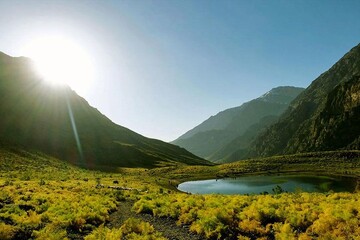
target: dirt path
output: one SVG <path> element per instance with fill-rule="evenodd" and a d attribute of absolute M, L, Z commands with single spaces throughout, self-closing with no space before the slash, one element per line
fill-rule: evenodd
<path fill-rule="evenodd" d="M 110 228 L 118 228 L 129 218 L 137 218 L 147 222 L 154 226 L 155 230 L 162 233 L 164 237 L 168 238 L 170 240 L 202 240 L 201 236 L 196 234 L 190 233 L 188 227 L 177 226 L 175 220 L 168 218 L 160 218 L 154 217 L 149 214 L 137 214 L 131 211 L 132 205 L 133 207 L 134 202 L 128 201 L 124 201 L 126 202 L 121 202 L 118 210 L 110 215 L 110 221 L 106 226 Z"/>

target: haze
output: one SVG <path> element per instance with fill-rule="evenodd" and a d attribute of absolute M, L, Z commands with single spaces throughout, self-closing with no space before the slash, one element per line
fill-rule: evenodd
<path fill-rule="evenodd" d="M 262 94 L 274 87 L 286 85 L 306 87 L 319 75 L 326 70 L 360 41 L 360 2 L 356 1 L 190 1 L 54 1 L 0 1 L 1 12 L 0 19 L 0 51 L 13 56 L 25 55 L 24 46 L 42 36 L 61 35 L 74 41 L 85 49 L 93 62 L 93 79 L 85 90 L 80 87 L 75 90 L 114 122 L 127 127 L 145 136 L 169 141 L 174 139 L 216 113 L 227 108 L 239 105 Z"/>

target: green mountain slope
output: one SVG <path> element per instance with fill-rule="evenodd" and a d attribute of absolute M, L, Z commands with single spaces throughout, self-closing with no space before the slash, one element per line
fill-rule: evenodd
<path fill-rule="evenodd" d="M 25 58 L 12 58 L 0 52 L 0 145 L 16 145 L 42 151 L 48 154 L 84 167 L 93 168 L 104 168 L 113 169 L 118 166 L 135 167 L 152 167 L 162 164 L 174 164 L 178 163 L 191 164 L 208 164 L 208 162 L 194 155 L 179 147 L 157 140 L 144 137 L 128 129 L 114 123 L 96 109 L 90 106 L 87 102 L 68 87 L 51 86 L 43 81 L 34 73 L 31 61 Z"/>
<path fill-rule="evenodd" d="M 350 149 L 359 149 L 359 138 L 360 134 L 359 121 L 360 117 L 359 112 L 359 99 L 360 93 L 359 89 L 360 63 L 360 44 L 352 49 L 332 67 L 316 79 L 312 83 L 290 106 L 288 110 L 282 115 L 280 121 L 273 125 L 256 139 L 252 145 L 251 150 L 247 157 L 265 156 L 325 150 Z"/>
<path fill-rule="evenodd" d="M 240 136 L 245 135 L 247 139 L 255 138 L 259 132 L 269 124 L 265 121 L 260 120 L 266 117 L 272 118 L 280 115 L 286 110 L 290 102 L 304 89 L 293 87 L 279 87 L 273 89 L 267 93 L 258 98 L 243 104 L 241 106 L 225 110 L 210 118 L 178 138 L 173 143 L 182 147 L 197 155 L 208 159 L 212 161 L 217 161 L 225 157 L 235 151 L 245 146 L 237 146 L 225 147 Z M 241 142 L 248 142 L 239 140 Z"/>

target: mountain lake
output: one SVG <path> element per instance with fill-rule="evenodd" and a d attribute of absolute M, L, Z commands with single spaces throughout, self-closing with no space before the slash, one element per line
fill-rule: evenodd
<path fill-rule="evenodd" d="M 238 194 L 243 194 L 278 193 L 282 191 L 291 192 L 301 191 L 308 192 L 326 192 L 330 191 L 339 192 L 353 192 L 356 187 L 356 178 L 349 177 L 335 176 L 303 175 L 260 175 L 256 176 L 248 176 L 233 178 L 190 181 L 179 184 L 178 189 L 181 191 L 196 194 L 225 194 L 229 195 Z"/>

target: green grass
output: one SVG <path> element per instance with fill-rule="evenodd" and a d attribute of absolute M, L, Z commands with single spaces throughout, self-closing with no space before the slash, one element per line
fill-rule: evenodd
<path fill-rule="evenodd" d="M 162 175 L 178 183 L 190 180 L 203 179 L 220 178 L 246 175 L 250 175 L 288 173 L 319 173 L 329 175 L 339 175 L 360 177 L 360 151 L 336 151 L 332 152 L 320 152 L 299 154 L 253 159 L 242 160 L 237 162 L 213 166 L 193 166 L 160 168 L 149 170 L 154 175 Z"/>

